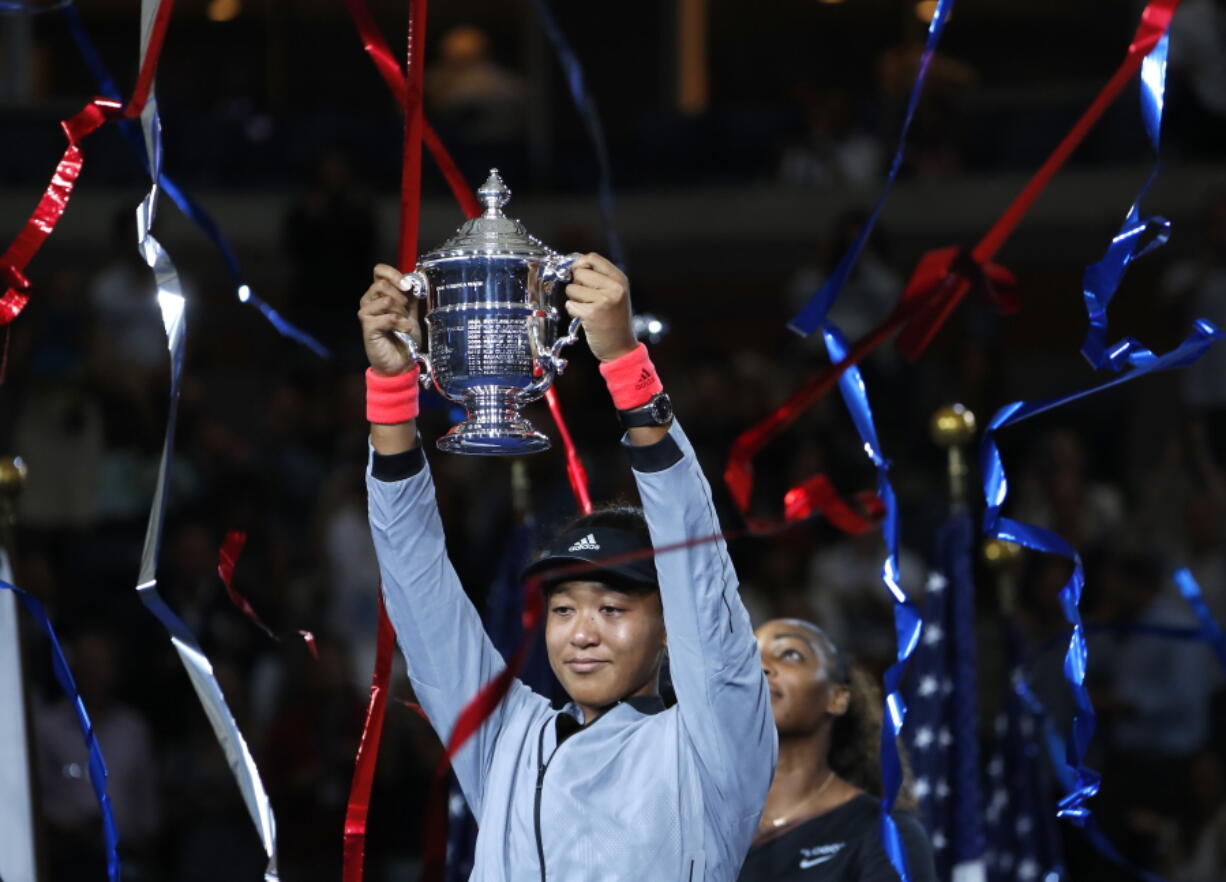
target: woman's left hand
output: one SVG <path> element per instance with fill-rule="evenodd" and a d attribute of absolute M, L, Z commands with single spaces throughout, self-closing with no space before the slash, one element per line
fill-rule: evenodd
<path fill-rule="evenodd" d="M 588 253 L 574 262 L 572 273 L 573 281 L 567 285 L 565 307 L 570 316 L 581 320 L 589 347 L 596 358 L 603 362 L 612 361 L 632 351 L 638 345 L 633 330 L 628 278 L 613 263 L 596 253 Z"/>

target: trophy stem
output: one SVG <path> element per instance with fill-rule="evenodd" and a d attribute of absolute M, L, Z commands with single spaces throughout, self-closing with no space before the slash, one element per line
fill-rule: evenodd
<path fill-rule="evenodd" d="M 519 411 L 521 389 L 504 386 L 474 386 L 466 390 L 464 403 L 468 414 L 465 420 L 454 427 L 437 441 L 438 448 L 446 452 L 473 455 L 518 455 L 548 450 L 551 445 L 548 437 L 536 430 Z"/>

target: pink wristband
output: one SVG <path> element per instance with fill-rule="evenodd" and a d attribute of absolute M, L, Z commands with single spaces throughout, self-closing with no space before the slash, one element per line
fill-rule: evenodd
<path fill-rule="evenodd" d="M 606 382 L 615 406 L 618 410 L 627 410 L 644 405 L 655 395 L 663 391 L 663 386 L 649 357 L 646 346 L 640 343 L 635 349 L 623 356 L 612 361 L 599 364 L 599 369 Z"/>
<path fill-rule="evenodd" d="M 416 418 L 419 412 L 418 387 L 420 368 L 414 364 L 412 369 L 395 376 L 377 375 L 371 367 L 366 372 L 366 408 L 368 422 L 389 425 L 407 422 Z"/>

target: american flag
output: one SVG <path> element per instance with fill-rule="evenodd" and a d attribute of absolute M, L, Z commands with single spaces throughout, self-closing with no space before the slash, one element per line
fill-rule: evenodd
<path fill-rule="evenodd" d="M 1060 839 L 1055 812 L 1056 799 L 1042 741 L 1046 723 L 1039 710 L 1031 706 L 1022 665 L 1021 641 L 1012 622 L 1002 621 L 1006 662 L 1001 689 L 1005 699 L 994 721 L 994 734 L 988 750 L 987 776 L 988 798 L 985 814 L 988 840 L 987 861 L 989 882 L 1060 882 L 1068 877 L 1062 865 Z"/>
<path fill-rule="evenodd" d="M 913 790 L 932 843 L 938 878 L 955 882 L 986 882 L 985 847 L 976 720 L 976 660 L 973 581 L 971 551 L 974 532 L 968 515 L 953 515 L 940 529 L 937 539 L 937 569 L 929 576 L 922 611 L 924 621 L 919 646 L 912 657 L 905 736 L 914 777 Z"/>

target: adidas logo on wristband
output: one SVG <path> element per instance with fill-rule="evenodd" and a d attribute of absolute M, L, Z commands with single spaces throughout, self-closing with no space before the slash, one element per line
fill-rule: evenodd
<path fill-rule="evenodd" d="M 599 551 L 601 547 L 596 541 L 594 535 L 590 533 L 588 535 L 578 540 L 571 545 L 568 550 L 572 552 L 586 550 Z"/>
<path fill-rule="evenodd" d="M 654 374 L 648 368 L 644 367 L 641 372 L 635 384 L 635 389 L 640 390 L 651 384 L 654 378 Z"/>

